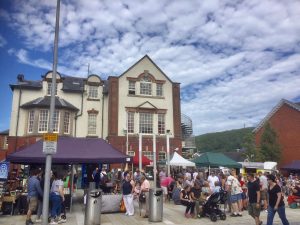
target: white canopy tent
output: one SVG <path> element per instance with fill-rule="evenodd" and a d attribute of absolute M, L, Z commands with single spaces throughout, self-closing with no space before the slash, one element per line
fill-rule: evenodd
<path fill-rule="evenodd" d="M 171 160 L 170 161 L 170 166 L 175 166 L 190 167 L 195 167 L 195 163 L 188 160 L 179 155 L 177 152 L 174 152 L 174 154 Z"/>

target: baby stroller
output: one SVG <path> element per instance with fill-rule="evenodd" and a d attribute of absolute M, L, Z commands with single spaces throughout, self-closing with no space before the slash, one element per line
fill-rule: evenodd
<path fill-rule="evenodd" d="M 216 222 L 218 217 L 220 217 L 221 220 L 226 220 L 226 216 L 225 212 L 221 210 L 219 204 L 221 204 L 225 202 L 227 197 L 227 192 L 223 190 L 221 190 L 221 191 L 217 193 L 213 193 L 208 199 L 203 206 L 201 216 L 204 217 L 208 217 L 212 220 L 210 221 Z"/>

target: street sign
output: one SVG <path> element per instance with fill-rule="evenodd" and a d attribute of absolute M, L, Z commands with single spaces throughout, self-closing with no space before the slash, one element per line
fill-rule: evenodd
<path fill-rule="evenodd" d="M 57 146 L 58 134 L 51 133 L 47 133 L 43 135 L 43 153 L 48 154 L 56 154 L 57 150 Z"/>

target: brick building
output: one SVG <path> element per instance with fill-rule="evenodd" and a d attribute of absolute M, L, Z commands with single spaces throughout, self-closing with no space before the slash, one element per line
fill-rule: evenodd
<path fill-rule="evenodd" d="M 157 134 L 157 159 L 166 159 L 166 138 L 168 132 L 170 139 L 170 151 L 177 149 L 181 153 L 182 146 L 181 129 L 180 84 L 174 82 L 146 55 L 119 76 L 111 76 L 106 80 L 95 74 L 90 75 L 86 78 L 56 75 L 56 94 L 54 120 L 54 132 L 62 136 L 85 137 L 96 137 L 105 139 L 117 149 L 130 155 L 135 155 L 138 151 L 139 142 L 138 133 L 143 135 L 143 154 L 150 158 L 153 157 L 152 150 L 152 133 Z M 48 131 L 49 112 L 52 77 L 52 72 L 48 71 L 40 80 L 30 81 L 25 79 L 24 75 L 18 75 L 17 83 L 9 85 L 13 93 L 13 97 L 9 135 L 7 139 L 8 149 L 4 155 L 34 143 L 41 138 L 42 134 Z"/>
<path fill-rule="evenodd" d="M 300 159 L 300 103 L 294 103 L 284 99 L 282 99 L 267 115 L 259 124 L 254 130 L 255 134 L 255 139 L 256 145 L 259 149 L 261 135 L 262 135 L 264 128 L 263 128 L 266 122 L 269 122 L 271 126 L 276 132 L 278 136 L 278 140 L 281 146 L 282 150 L 282 155 L 281 160 L 279 163 L 279 167 L 291 162 L 294 160 Z"/>

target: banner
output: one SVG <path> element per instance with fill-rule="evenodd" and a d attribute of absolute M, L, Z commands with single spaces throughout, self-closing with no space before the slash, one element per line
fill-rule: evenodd
<path fill-rule="evenodd" d="M 0 162 L 0 179 L 7 179 L 9 170 L 9 162 Z"/>

